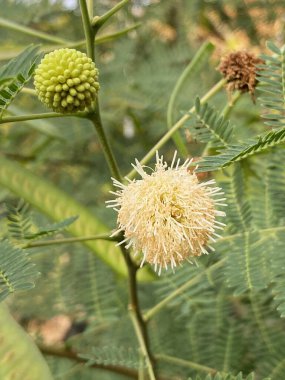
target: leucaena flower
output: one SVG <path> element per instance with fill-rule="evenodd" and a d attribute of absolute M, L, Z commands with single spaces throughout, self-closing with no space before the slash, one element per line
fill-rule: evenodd
<path fill-rule="evenodd" d="M 169 266 L 173 269 L 185 260 L 192 262 L 194 258 L 203 254 L 208 254 L 208 250 L 215 251 L 210 243 L 215 241 L 215 237 L 220 237 L 214 230 L 223 228 L 224 224 L 216 219 L 225 215 L 224 211 L 217 210 L 217 206 L 225 206 L 223 193 L 219 187 L 215 187 L 215 179 L 200 183 L 195 173 L 188 170 L 192 161 L 188 159 L 179 167 L 180 160 L 176 161 L 176 152 L 170 167 L 163 160 L 157 153 L 155 170 L 147 173 L 137 160 L 134 167 L 142 178 L 138 180 L 128 180 L 127 185 L 113 179 L 114 186 L 118 188 L 117 192 L 112 192 L 117 198 L 108 202 L 108 207 L 114 208 L 118 213 L 118 228 L 113 235 L 123 231 L 125 239 L 121 242 L 128 248 L 132 247 L 135 253 L 142 255 L 141 266 L 146 262 L 152 264 L 155 270 L 160 274 L 162 269 Z"/>
<path fill-rule="evenodd" d="M 71 113 L 79 111 L 83 111 L 86 107 L 90 106 L 96 95 L 99 89 L 98 76 L 98 72 L 94 62 L 83 53 L 74 49 L 64 48 L 53 51 L 46 55 L 41 61 L 35 72 L 34 85 L 39 98 L 45 105 L 56 112 L 63 113 Z"/>

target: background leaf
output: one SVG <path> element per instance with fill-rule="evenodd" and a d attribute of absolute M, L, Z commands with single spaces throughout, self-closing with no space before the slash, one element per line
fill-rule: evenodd
<path fill-rule="evenodd" d="M 29 380 L 31 379 L 54 380 L 47 365 L 39 351 L 31 339 L 17 323 L 9 313 L 7 306 L 3 302 L 0 306 L 0 336 L 1 340 L 0 351 L 0 375 L 3 380 L 6 379 L 12 378 L 16 380 Z"/>

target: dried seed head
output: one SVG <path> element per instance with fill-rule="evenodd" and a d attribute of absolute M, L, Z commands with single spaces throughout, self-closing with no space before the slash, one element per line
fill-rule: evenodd
<path fill-rule="evenodd" d="M 98 72 L 94 62 L 83 53 L 74 49 L 63 48 L 50 53 L 45 56 L 35 71 L 34 85 L 39 98 L 43 103 L 56 112 L 62 113 L 82 111 L 88 106 L 90 106 L 96 95 L 99 89 L 98 76 Z"/>
<path fill-rule="evenodd" d="M 227 81 L 227 88 L 229 92 L 233 92 L 235 90 L 239 90 L 242 92 L 249 92 L 254 97 L 254 91 L 257 84 L 257 69 L 256 65 L 263 63 L 263 60 L 254 56 L 254 55 L 244 51 L 239 51 L 230 54 L 224 57 L 221 62 L 218 68 L 221 73 L 223 74 Z"/>
<path fill-rule="evenodd" d="M 209 241 L 215 241 L 214 236 L 220 236 L 215 233 L 215 229 L 222 229 L 224 225 L 215 218 L 226 214 L 216 209 L 217 205 L 225 206 L 220 187 L 213 187 L 216 181 L 212 180 L 200 184 L 195 174 L 188 171 L 191 160 L 186 160 L 183 165 L 179 166 L 180 159 L 176 163 L 176 153 L 174 157 L 170 168 L 157 153 L 155 170 L 151 173 L 147 174 L 137 160 L 134 166 L 143 179 L 137 180 L 132 180 L 126 186 L 113 178 L 114 186 L 120 189 L 114 193 L 117 198 L 107 203 L 118 212 L 118 229 L 113 235 L 123 230 L 125 238 L 120 244 L 127 242 L 126 248 L 132 246 L 136 254 L 142 252 L 143 256 L 141 266 L 145 262 L 154 265 L 154 269 L 160 273 L 163 268 L 167 269 L 169 264 L 172 269 L 183 261 L 208 253 L 207 245 L 211 251 L 215 250 L 209 245 Z"/>

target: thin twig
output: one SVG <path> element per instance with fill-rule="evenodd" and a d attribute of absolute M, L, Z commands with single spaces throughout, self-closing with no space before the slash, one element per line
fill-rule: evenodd
<path fill-rule="evenodd" d="M 140 164 L 143 165 L 147 163 L 156 153 L 156 151 L 160 149 L 173 135 L 177 131 L 184 125 L 187 120 L 191 118 L 191 113 L 195 112 L 195 106 L 193 106 L 187 113 L 176 122 L 154 146 L 140 161 Z M 205 103 L 209 99 L 217 93 L 224 85 L 226 81 L 223 79 L 217 83 L 203 96 L 201 100 L 201 104 Z M 135 169 L 132 169 L 127 175 L 128 179 L 132 179 L 137 173 Z"/>
<path fill-rule="evenodd" d="M 36 30 L 29 27 L 23 25 L 19 25 L 19 24 L 6 19 L 0 18 L 0 25 L 7 28 L 38 38 L 51 42 L 62 45 L 63 44 L 67 44 L 67 43 L 71 44 L 74 42 L 68 40 L 57 37 L 44 32 L 39 31 L 41 30 Z"/>
<path fill-rule="evenodd" d="M 207 373 L 215 374 L 219 371 L 215 369 L 210 367 L 209 367 L 190 361 L 174 357 L 168 355 L 160 354 L 161 355 L 156 355 L 156 359 L 159 360 L 169 363 L 193 369 L 199 371 Z"/>
<path fill-rule="evenodd" d="M 126 4 L 131 0 L 122 0 L 111 9 L 107 12 L 101 16 L 98 17 L 98 16 L 94 18 L 94 19 L 92 22 L 92 26 L 95 33 L 96 34 L 101 27 L 116 13 Z"/>
<path fill-rule="evenodd" d="M 39 348 L 41 352 L 45 355 L 52 356 L 69 359 L 77 362 L 78 363 L 86 364 L 87 360 L 78 356 L 74 351 L 68 350 L 57 349 L 52 347 L 47 347 L 42 345 L 38 345 Z M 123 375 L 130 378 L 137 379 L 138 375 L 137 371 L 126 367 L 115 365 L 93 364 L 89 367 L 95 369 L 101 369 Z"/>
<path fill-rule="evenodd" d="M 129 252 L 121 245 L 121 249 L 125 259 L 127 266 L 128 270 L 129 286 L 129 307 L 130 317 L 133 324 L 142 353 L 145 358 L 150 379 L 151 380 L 156 380 L 155 365 L 155 361 L 151 351 L 148 336 L 147 327 L 145 322 L 141 313 L 138 297 L 138 293 L 136 276 L 138 268 L 134 263 L 131 258 Z"/>
<path fill-rule="evenodd" d="M 121 175 L 116 160 L 104 131 L 100 114 L 99 103 L 99 99 L 97 99 L 94 108 L 88 117 L 91 121 L 96 129 L 97 135 L 100 141 L 101 147 L 102 147 L 105 158 L 109 166 L 110 171 L 113 177 L 118 180 L 121 180 Z"/>
<path fill-rule="evenodd" d="M 105 234 L 89 236 L 76 238 L 65 238 L 53 240 L 40 241 L 34 242 L 30 242 L 21 247 L 24 249 L 40 247 L 45 246 L 55 245 L 66 244 L 76 243 L 88 241 L 99 240 L 113 241 L 117 241 L 118 240 L 114 237 L 110 237 L 111 232 L 110 234 Z"/>
<path fill-rule="evenodd" d="M 167 112 L 167 126 L 169 130 L 173 125 L 173 119 L 174 105 L 177 99 L 177 98 L 181 91 L 181 89 L 185 83 L 186 79 L 194 72 L 196 67 L 201 61 L 205 55 L 208 51 L 212 52 L 214 48 L 213 44 L 209 42 L 205 42 L 200 48 L 197 52 L 194 57 L 187 66 L 182 73 L 178 79 L 172 92 L 168 103 Z M 187 157 L 188 153 L 187 147 L 184 142 L 179 132 L 175 132 L 172 137 L 177 147 L 179 153 L 185 158 Z"/>
<path fill-rule="evenodd" d="M 132 31 L 143 25 L 140 22 L 125 28 L 117 31 L 113 33 L 103 34 L 95 38 L 95 45 L 97 45 L 112 41 L 117 38 L 121 36 L 123 36 Z M 82 39 L 74 42 L 69 42 L 64 44 L 60 46 L 62 48 L 78 48 L 82 47 L 86 44 L 86 40 Z M 3 60 L 8 60 L 13 58 L 17 56 L 21 51 L 22 50 L 12 50 L 14 51 L 5 52 L 1 52 L 0 55 L 0 61 Z M 60 47 L 57 45 L 44 45 L 41 50 L 42 52 L 47 53 L 59 48 Z"/>
<path fill-rule="evenodd" d="M 94 7 L 93 0 L 87 0 L 87 7 L 90 20 L 94 19 L 93 18 L 93 9 Z"/>
<path fill-rule="evenodd" d="M 31 88 L 25 87 L 23 87 L 21 91 L 21 93 L 22 93 L 30 95 L 37 96 L 36 90 Z"/>
<path fill-rule="evenodd" d="M 32 114 L 23 115 L 15 116 L 11 116 L 5 117 L 0 120 L 0 124 L 10 123 L 17 122 L 27 121 L 41 119 L 55 118 L 70 117 L 79 117 L 81 118 L 86 117 L 87 113 L 85 112 L 72 113 L 60 114 L 52 112 L 46 112 L 48 113 Z"/>

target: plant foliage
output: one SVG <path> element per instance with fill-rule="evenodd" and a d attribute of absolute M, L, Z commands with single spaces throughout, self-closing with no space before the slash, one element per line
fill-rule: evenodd
<path fill-rule="evenodd" d="M 206 157 L 199 163 L 199 167 L 196 172 L 211 171 L 227 167 L 233 163 L 243 160 L 253 155 L 267 151 L 267 150 L 285 142 L 285 133 L 284 128 L 277 129 L 279 130 L 272 131 L 260 136 L 256 139 L 250 139 L 249 141 L 242 143 L 229 145 L 227 148 L 222 150 L 220 154 L 214 156 L 210 156 Z"/>
<path fill-rule="evenodd" d="M 284 66 L 285 52 L 283 46 L 280 50 L 273 42 L 268 42 L 266 47 L 271 51 L 271 55 L 264 54 L 260 57 L 264 58 L 265 64 L 258 66 L 260 67 L 259 76 L 259 89 L 264 95 L 259 99 L 263 107 L 267 109 L 267 112 L 263 116 L 265 120 L 265 124 L 275 128 L 285 127 L 284 112 L 285 105 L 284 102 L 284 91 L 285 79 Z"/>
<path fill-rule="evenodd" d="M 138 352 L 134 349 L 130 348 L 110 346 L 106 346 L 102 347 L 93 347 L 89 355 L 81 355 L 82 358 L 87 359 L 86 365 L 90 366 L 94 364 L 113 365 L 119 365 L 137 369 L 143 365 L 145 368 L 145 364 L 140 361 Z"/>
<path fill-rule="evenodd" d="M 232 139 L 233 127 L 230 123 L 230 121 L 224 118 L 224 116 L 219 114 L 216 110 L 207 103 L 201 104 L 199 97 L 197 97 L 195 103 L 195 114 L 193 114 L 196 123 L 190 130 L 194 138 L 201 142 L 206 143 L 210 143 L 212 147 L 227 147 Z"/>
<path fill-rule="evenodd" d="M 3 113 L 9 106 L 17 95 L 22 89 L 32 76 L 41 56 L 38 52 L 39 47 L 35 46 L 30 46 L 21 53 L 20 55 L 13 59 L 6 65 L 0 69 L 0 118 L 2 117 Z"/>
<path fill-rule="evenodd" d="M 0 377 L 3 379 L 7 379 L 12 378 L 16 380 L 28 380 L 28 378 L 47 380 L 51 380 L 53 379 L 50 371 L 45 361 L 37 348 L 28 335 L 16 322 L 10 314 L 6 305 L 2 303 L 0 306 L 0 337 L 1 341 L 0 352 Z"/>
<path fill-rule="evenodd" d="M 30 289 L 34 287 L 34 282 L 38 275 L 39 274 L 34 265 L 30 260 L 26 252 L 18 248 L 14 247 L 6 240 L 2 240 L 0 243 L 0 248 L 1 252 L 0 259 L 0 301 L 2 301 L 11 293 L 18 292 L 16 291 Z"/>
<path fill-rule="evenodd" d="M 6 205 L 8 212 L 7 217 L 8 223 L 8 230 L 10 237 L 20 241 L 33 240 L 45 237 L 54 235 L 67 228 L 78 218 L 77 216 L 71 217 L 57 223 L 52 224 L 42 227 L 35 226 L 32 221 L 31 217 L 28 211 L 29 205 L 25 203 L 22 199 L 16 206 L 9 204 Z"/>

